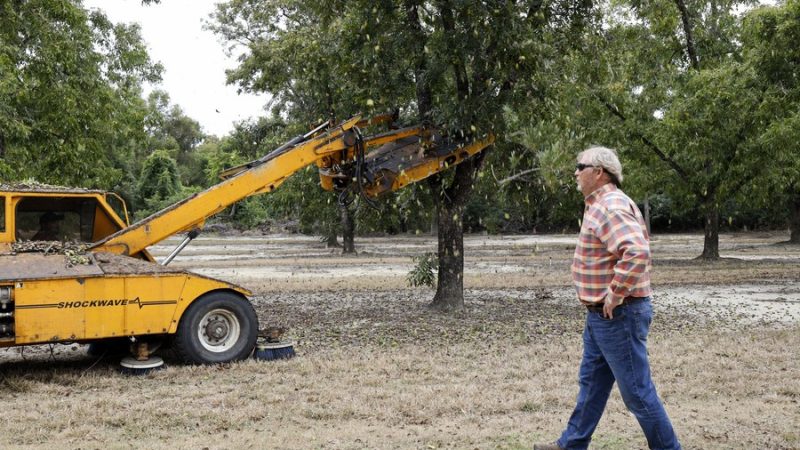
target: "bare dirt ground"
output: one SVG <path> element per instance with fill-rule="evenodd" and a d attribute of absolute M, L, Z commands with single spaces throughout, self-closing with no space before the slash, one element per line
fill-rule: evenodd
<path fill-rule="evenodd" d="M 526 449 L 535 441 L 553 440 L 565 425 L 576 394 L 584 312 L 574 298 L 568 272 L 575 236 L 468 236 L 465 241 L 466 310 L 445 316 L 425 309 L 433 290 L 408 288 L 405 278 L 412 265 L 411 256 L 436 249 L 432 236 L 408 236 L 357 238 L 357 256 L 342 256 L 308 236 L 200 237 L 172 263 L 251 288 L 262 326 L 288 326 L 298 357 L 284 362 L 246 362 L 218 367 L 189 367 L 168 359 L 169 368 L 140 378 L 118 374 L 115 361 L 88 357 L 81 345 L 0 350 L 2 406 L 7 413 L 0 448 L 269 448 Z M 650 337 L 650 354 L 656 383 L 685 449 L 800 449 L 800 248 L 784 245 L 787 233 L 752 233 L 721 236 L 722 262 L 708 263 L 692 259 L 702 250 L 702 235 L 658 235 L 653 240 L 656 315 Z M 591 446 L 596 449 L 635 449 L 647 447 L 636 423 L 615 392 Z M 150 249 L 159 259 L 168 253 L 177 240 Z"/>

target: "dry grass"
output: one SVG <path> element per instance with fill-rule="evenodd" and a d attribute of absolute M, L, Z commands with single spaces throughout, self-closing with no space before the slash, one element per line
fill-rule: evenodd
<path fill-rule="evenodd" d="M 580 352 L 581 310 L 550 291 L 470 291 L 467 312 L 453 315 L 429 315 L 417 290 L 398 293 L 301 296 L 294 308 L 278 295 L 256 299 L 263 321 L 293 323 L 299 356 L 293 360 L 270 363 L 251 361 L 224 367 L 189 367 L 171 363 L 168 369 L 141 378 L 119 375 L 112 361 L 96 364 L 79 350 L 65 347 L 55 363 L 42 354 L 5 364 L 2 384 L 4 409 L 11 412 L 0 447 L 73 448 L 494 448 L 527 449 L 533 441 L 554 438 L 564 425 L 576 393 L 575 379 Z M 800 390 L 799 335 L 797 326 L 780 329 L 738 326 L 735 318 L 723 319 L 712 329 L 694 322 L 693 315 L 659 304 L 650 347 L 656 381 L 686 448 L 799 448 Z M 597 433 L 593 448 L 626 449 L 644 447 L 636 421 L 626 412 L 616 393 Z"/>
<path fill-rule="evenodd" d="M 1 350 L 0 406 L 6 413 L 0 448 L 127 448 L 436 449 L 528 449 L 534 441 L 552 440 L 559 434 L 574 403 L 583 311 L 574 303 L 567 281 L 549 279 L 553 288 L 512 287 L 507 275 L 486 273 L 486 285 L 468 290 L 466 311 L 449 315 L 432 314 L 424 307 L 431 297 L 431 291 L 410 289 L 385 283 L 369 284 L 360 277 L 339 280 L 341 285 L 291 290 L 262 289 L 254 301 L 263 325 L 289 325 L 299 357 L 274 363 L 251 361 L 219 367 L 185 367 L 168 359 L 169 368 L 140 378 L 118 374 L 115 361 L 93 360 L 79 347 L 57 347 L 54 363 L 41 348 L 28 350 L 25 361 L 12 350 Z M 780 325 L 768 320 L 743 322 L 747 310 L 727 312 L 709 306 L 698 314 L 685 303 L 658 302 L 649 346 L 655 380 L 685 449 L 728 449 L 745 448 L 800 449 L 800 325 Z M 637 424 L 615 392 L 591 446 L 596 449 L 638 449 L 646 446 Z M 743 263 L 722 269 L 700 263 L 682 262 L 656 269 L 681 271 L 682 286 L 709 281 L 722 283 L 747 278 L 779 280 L 797 266 L 792 263 L 766 262 L 780 270 L 751 273 Z M 552 276 L 567 266 L 562 258 L 553 264 Z"/>

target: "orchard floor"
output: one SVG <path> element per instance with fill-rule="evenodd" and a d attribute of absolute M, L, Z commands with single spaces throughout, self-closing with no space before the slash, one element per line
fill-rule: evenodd
<path fill-rule="evenodd" d="M 289 235 L 240 235 L 199 237 L 172 264 L 251 288 L 262 326 L 284 326 L 296 344 L 297 358 L 276 362 L 249 361 L 217 367 L 186 367 L 167 357 L 169 368 L 143 377 L 119 375 L 115 360 L 92 358 L 78 345 L 0 350 L 0 407 L 7 412 L 0 448 L 114 448 L 437 449 L 529 449 L 533 442 L 554 440 L 565 425 L 576 394 L 584 311 L 576 302 L 570 285 L 569 266 L 575 239 L 573 235 L 473 236 L 465 237 L 465 310 L 451 314 L 433 313 L 425 307 L 434 294 L 429 288 L 409 288 L 405 279 L 415 255 L 436 250 L 433 236 L 358 237 L 356 256 L 343 256 L 312 237 Z M 721 236 L 721 262 L 709 263 L 693 259 L 702 251 L 702 235 L 657 235 L 652 242 L 655 317 L 649 340 L 652 370 L 659 391 L 685 449 L 800 449 L 800 247 L 784 245 L 787 233 L 749 233 Z M 646 449 L 640 430 L 615 391 L 590 447 L 596 449 Z M 160 260 L 179 241 L 171 240 L 150 250 Z"/>

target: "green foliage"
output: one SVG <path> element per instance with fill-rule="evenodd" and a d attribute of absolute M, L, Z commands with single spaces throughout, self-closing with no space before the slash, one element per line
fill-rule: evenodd
<path fill-rule="evenodd" d="M 136 142 L 142 139 L 143 103 L 140 98 L 142 82 L 157 82 L 161 68 L 151 63 L 137 25 L 114 25 L 98 12 L 88 12 L 77 3 L 66 0 L 34 0 L 22 2 L 3 2 L 0 6 L 0 131 L 0 155 L 14 179 L 33 177 L 47 183 L 109 188 L 115 185 L 123 170 L 117 163 L 130 157 Z"/>
<path fill-rule="evenodd" d="M 164 209 L 169 206 L 179 202 L 196 193 L 202 190 L 198 187 L 181 187 L 179 190 L 169 195 L 164 197 L 160 194 L 156 193 L 152 197 L 146 198 L 142 201 L 142 205 L 134 214 L 135 220 L 140 220 Z"/>
<path fill-rule="evenodd" d="M 0 159 L 0 181 L 12 181 L 16 179 L 13 173 L 13 169 L 4 161 Z"/>
<path fill-rule="evenodd" d="M 299 230 L 304 233 L 325 236 L 336 235 L 339 228 L 339 213 L 336 194 L 324 191 L 320 187 L 316 167 L 308 167 L 291 176 L 274 194 L 264 197 L 264 201 L 270 218 L 296 219 L 299 223 Z"/>
<path fill-rule="evenodd" d="M 647 196 L 659 195 L 668 200 L 672 214 L 668 220 L 693 221 L 684 217 L 687 212 L 715 216 L 744 193 L 752 193 L 758 179 L 774 172 L 775 155 L 764 151 L 761 135 L 780 109 L 765 91 L 760 77 L 746 59 L 747 52 L 743 48 L 741 22 L 737 10 L 748 2 L 730 1 L 715 4 L 678 0 L 661 0 L 653 2 L 612 2 L 601 6 L 605 25 L 595 28 L 576 43 L 574 50 L 566 53 L 550 67 L 572 75 L 549 85 L 545 121 L 521 127 L 516 141 L 530 149 L 540 148 L 537 155 L 547 186 L 568 186 L 567 192 L 574 192 L 573 166 L 575 153 L 591 144 L 599 144 L 617 148 L 623 161 L 626 191 L 641 202 Z M 513 110 L 514 114 L 524 119 L 534 112 Z M 688 14 L 682 17 L 680 6 L 685 6 Z M 700 216 L 693 223 L 701 223 Z"/>
<path fill-rule="evenodd" d="M 479 180 L 474 193 L 467 204 L 465 214 L 465 230 L 472 232 L 486 231 L 491 234 L 510 233 L 521 233 L 562 231 L 576 228 L 581 211 L 581 203 L 574 191 L 568 192 L 561 187 L 555 190 L 549 187 L 538 173 L 532 173 L 529 178 L 523 177 L 501 184 L 495 179 L 486 176 Z"/>
<path fill-rule="evenodd" d="M 69 0 L 36 0 L 0 3 L 0 180 L 11 181 L 33 177 L 42 182 L 115 189 L 142 217 L 216 182 L 221 171 L 260 157 L 321 120 L 400 109 L 401 123 L 432 122 L 457 138 L 496 133 L 496 146 L 482 164 L 465 168 L 476 179 L 472 195 L 463 202 L 465 230 L 498 233 L 560 230 L 577 227 L 582 202 L 573 177 L 575 155 L 591 143 L 618 148 L 625 170 L 624 190 L 640 202 L 650 197 L 654 228 L 676 230 L 699 226 L 705 210 L 718 209 L 724 227 L 780 226 L 789 215 L 786 207 L 800 197 L 800 45 L 800 0 L 791 0 L 741 13 L 750 1 L 686 2 L 692 47 L 676 0 L 609 2 L 591 7 L 580 1 L 482 3 L 444 0 L 435 2 L 404 1 L 234 0 L 219 4 L 209 27 L 243 54 L 240 65 L 228 73 L 229 81 L 243 90 L 273 94 L 271 115 L 239 123 L 229 136 L 211 138 L 162 91 L 155 90 L 143 101 L 141 83 L 157 81 L 162 68 L 150 61 L 137 25 L 115 25 L 105 17 Z M 292 176 L 276 193 L 243 200 L 226 216 L 240 226 L 253 227 L 269 220 L 296 220 L 301 231 L 331 236 L 339 229 L 340 213 L 336 195 L 321 190 L 314 167 Z M 359 207 L 356 215 L 358 232 L 420 233 L 429 230 L 436 216 L 436 197 L 423 182 L 378 200 L 380 211 Z M 442 175 L 441 192 L 454 199 L 455 170 Z"/>
<path fill-rule="evenodd" d="M 770 155 L 772 166 L 748 193 L 751 200 L 768 207 L 777 203 L 787 206 L 794 211 L 795 220 L 790 223 L 793 238 L 800 237 L 800 224 L 797 220 L 800 215 L 800 163 L 798 143 L 800 138 L 800 51 L 796 45 L 800 36 L 800 1 L 791 0 L 782 5 L 758 8 L 746 16 L 743 37 L 746 48 L 745 54 L 763 85 L 765 100 L 773 117 L 768 123 L 760 139 L 761 150 Z M 784 213 L 783 217 L 792 215 Z"/>
<path fill-rule="evenodd" d="M 335 234 L 338 227 L 338 212 L 335 201 L 335 195 L 320 189 L 316 167 L 308 167 L 291 176 L 279 189 L 269 195 L 250 198 L 238 205 L 233 218 L 239 225 L 254 226 L 267 220 L 288 221 L 297 220 L 301 232 L 325 235 Z M 280 146 L 293 136 L 307 131 L 302 123 L 296 123 L 291 127 L 280 116 L 274 115 L 237 124 L 233 133 L 219 143 L 219 152 L 213 155 L 209 161 L 210 172 L 215 176 L 222 170 L 266 155 Z"/>
<path fill-rule="evenodd" d="M 236 203 L 233 209 L 233 213 L 230 217 L 238 227 L 246 229 L 254 228 L 263 223 L 269 216 L 269 211 L 262 198 L 256 197 L 250 197 Z"/>
<path fill-rule="evenodd" d="M 391 209 L 385 207 L 382 213 L 383 217 L 397 217 L 397 231 L 401 233 L 411 233 L 418 234 L 427 233 L 430 229 L 436 217 L 436 208 L 430 195 L 424 185 L 418 184 L 414 184 L 394 193 L 391 203 Z"/>
<path fill-rule="evenodd" d="M 796 44 L 800 39 L 800 3 L 796 0 L 788 0 L 784 4 L 775 6 L 763 6 L 752 11 L 745 17 L 743 39 L 748 58 L 759 73 L 763 75 L 768 84 L 782 88 L 785 94 L 790 94 L 793 100 L 797 101 L 797 90 L 800 80 L 797 69 L 800 64 L 800 50 Z"/>
<path fill-rule="evenodd" d="M 347 60 L 343 59 L 344 52 L 337 37 L 342 32 L 343 20 L 334 20 L 321 27 L 322 18 L 309 3 L 296 0 L 246 0 L 220 3 L 209 27 L 229 42 L 244 48 L 245 52 L 238 67 L 228 72 L 228 81 L 239 85 L 246 92 L 268 92 L 274 95 L 274 107 L 303 122 L 315 122 L 333 117 L 342 118 L 355 113 L 359 109 L 348 89 L 352 84 L 347 74 L 352 72 Z"/>
<path fill-rule="evenodd" d="M 171 158 L 176 161 L 179 170 L 181 182 L 185 185 L 204 185 L 206 180 L 205 169 L 208 162 L 197 150 L 198 146 L 206 137 L 197 121 L 185 115 L 182 109 L 177 105 L 172 105 L 168 94 L 160 90 L 155 90 L 150 93 L 147 102 L 147 113 L 144 119 L 145 130 L 147 134 L 147 143 L 137 153 L 139 158 L 143 160 L 155 150 L 167 150 Z"/>
<path fill-rule="evenodd" d="M 415 183 L 401 190 L 388 194 L 374 201 L 376 208 L 366 204 L 359 198 L 354 201 L 358 205 L 356 217 L 356 230 L 361 234 L 387 233 L 391 234 L 406 233 L 420 234 L 429 232 L 436 214 L 435 206 L 423 186 Z"/>
<path fill-rule="evenodd" d="M 800 187 L 800 162 L 797 157 L 800 150 L 798 146 L 800 142 L 800 102 L 790 105 L 785 116 L 771 122 L 761 137 L 760 143 L 764 152 L 775 159 L 775 170 L 771 171 L 768 180 L 779 188 L 788 189 L 795 187 Z"/>
<path fill-rule="evenodd" d="M 145 162 L 138 183 L 138 195 L 140 200 L 147 204 L 147 210 L 151 209 L 153 202 L 160 203 L 165 199 L 172 198 L 177 194 L 181 192 L 181 185 L 178 173 L 178 169 L 176 161 L 170 157 L 168 153 L 164 150 L 160 150 L 152 153 Z"/>
<path fill-rule="evenodd" d="M 414 268 L 409 273 L 406 278 L 409 285 L 413 287 L 424 286 L 434 287 L 436 280 L 438 269 L 438 259 L 434 253 L 426 253 L 418 256 L 413 256 L 412 259 L 415 264 Z"/>
<path fill-rule="evenodd" d="M 399 108 L 404 120 L 434 123 L 459 140 L 494 132 L 501 143 L 505 138 L 505 110 L 538 105 L 537 113 L 545 109 L 540 102 L 551 81 L 546 69 L 594 19 L 586 3 L 569 1 L 529 4 L 522 2 L 497 3 L 392 1 L 376 3 L 362 0 L 329 2 L 288 0 L 238 0 L 220 4 L 209 27 L 242 53 L 240 66 L 229 72 L 228 81 L 247 91 L 271 93 L 279 110 L 291 121 L 312 121 L 329 117 L 343 118 L 360 111 L 368 114 Z M 415 231 L 428 228 L 434 213 L 434 197 L 419 188 L 380 200 L 384 213 L 379 217 L 367 210 L 359 210 L 359 230 Z M 287 196 L 278 202 L 282 210 L 302 203 L 302 210 L 314 207 L 314 223 L 331 220 L 330 227 L 339 221 L 329 197 L 314 198 L 310 191 L 282 194 L 292 189 L 288 182 L 277 194 Z M 464 173 L 458 178 L 452 171 L 442 176 L 441 190 L 434 195 L 454 201 L 470 190 L 468 181 L 479 166 L 472 162 L 458 167 Z M 480 202 L 472 202 L 471 209 L 482 215 Z"/>
<path fill-rule="evenodd" d="M 233 149 L 226 150 L 226 143 L 228 138 L 225 138 L 221 141 L 215 138 L 205 140 L 206 141 L 198 147 L 198 152 L 206 162 L 204 170 L 204 185 L 210 186 L 221 182 L 220 174 L 227 169 L 243 164 L 247 161 Z"/>
<path fill-rule="evenodd" d="M 680 183 L 672 183 L 671 191 L 677 193 L 675 197 L 704 199 L 719 204 L 736 193 L 769 166 L 772 156 L 762 151 L 758 139 L 763 130 L 764 94 L 759 88 L 753 74 L 747 67 L 737 63 L 730 63 L 695 73 L 688 77 L 682 95 L 674 101 L 661 122 L 656 138 L 659 145 L 677 165 L 692 175 Z"/>
<path fill-rule="evenodd" d="M 576 154 L 592 142 L 587 137 L 588 130 L 573 116 L 580 116 L 581 104 L 576 104 L 570 88 L 553 84 L 546 110 L 537 112 L 522 110 L 518 112 L 506 110 L 508 126 L 513 132 L 509 133 L 510 147 L 505 152 L 508 158 L 492 165 L 493 180 L 489 180 L 489 192 L 496 197 L 495 204 L 503 205 L 503 216 L 509 215 L 503 231 L 560 231 L 577 227 L 582 211 L 582 195 L 577 191 L 573 174 Z M 543 120 L 530 122 L 530 114 L 535 114 Z M 509 229 L 515 223 L 519 225 Z"/>
<path fill-rule="evenodd" d="M 295 135 L 308 131 L 303 123 L 295 123 L 291 126 L 279 115 L 274 114 L 270 116 L 236 123 L 233 132 L 222 141 L 223 150 L 231 153 L 235 153 L 248 161 L 260 158 L 264 156 L 288 141 Z"/>

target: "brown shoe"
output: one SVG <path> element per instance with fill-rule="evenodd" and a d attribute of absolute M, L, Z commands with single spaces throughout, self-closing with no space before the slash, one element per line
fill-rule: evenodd
<path fill-rule="evenodd" d="M 556 444 L 558 443 L 553 443 L 551 444 L 534 444 L 533 450 L 564 450 Z"/>

